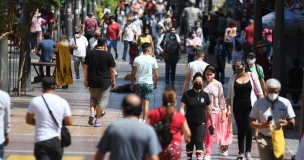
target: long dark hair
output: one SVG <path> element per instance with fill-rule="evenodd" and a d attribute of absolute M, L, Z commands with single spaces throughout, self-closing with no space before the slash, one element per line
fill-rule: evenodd
<path fill-rule="evenodd" d="M 163 105 L 166 109 L 166 113 L 168 122 L 170 124 L 172 122 L 174 113 L 175 104 L 177 99 L 177 95 L 175 90 L 173 89 L 166 89 L 163 93 L 162 97 Z"/>
<path fill-rule="evenodd" d="M 215 66 L 209 65 L 205 68 L 205 69 L 202 76 L 203 76 L 203 80 L 206 80 L 206 75 L 205 77 L 206 71 L 210 71 L 210 72 L 215 74 L 216 76 L 216 71 L 214 67 Z"/>
<path fill-rule="evenodd" d="M 212 56 L 215 52 L 215 48 L 216 44 L 217 44 L 215 40 L 212 39 L 210 42 L 210 44 L 208 50 L 208 54 L 212 54 Z"/>

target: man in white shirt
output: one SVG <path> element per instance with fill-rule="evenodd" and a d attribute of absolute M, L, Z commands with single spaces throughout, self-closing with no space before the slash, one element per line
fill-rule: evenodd
<path fill-rule="evenodd" d="M 258 129 L 257 145 L 258 147 L 260 158 L 262 160 L 278 160 L 274 157 L 274 153 L 272 141 L 272 132 L 270 129 L 270 125 L 275 125 L 279 130 L 281 127 L 293 127 L 295 124 L 295 113 L 289 100 L 283 97 L 278 96 L 281 88 L 281 85 L 279 81 L 275 79 L 270 79 L 266 81 L 266 86 L 268 94 L 265 98 L 260 99 L 255 102 L 250 114 L 250 123 L 251 127 Z M 270 116 L 272 117 L 270 121 L 268 121 Z"/>
<path fill-rule="evenodd" d="M 157 88 L 158 84 L 158 74 L 157 70 L 158 66 L 156 59 L 150 56 L 151 52 L 151 44 L 149 43 L 143 43 L 142 46 L 143 51 L 143 55 L 136 57 L 133 63 L 131 78 L 131 84 L 130 89 L 136 93 L 142 100 L 143 106 L 143 119 L 141 119 L 141 115 L 140 113 L 139 119 L 141 122 L 146 123 L 147 118 L 149 109 L 149 102 L 152 96 L 153 91 Z M 135 73 L 136 75 L 136 88 L 134 85 Z M 153 70 L 154 78 L 154 86 L 153 83 L 153 77 L 152 72 Z"/>
<path fill-rule="evenodd" d="M 120 41 L 124 43 L 124 47 L 123 56 L 122 58 L 125 62 L 126 58 L 126 53 L 128 52 L 128 48 L 131 47 L 133 41 L 136 41 L 137 43 L 138 38 L 138 34 L 137 29 L 135 25 L 133 25 L 132 20 L 131 16 L 130 18 L 129 16 L 127 19 L 127 25 L 125 25 L 125 27 L 122 32 L 122 37 L 124 37 Z"/>
<path fill-rule="evenodd" d="M 70 44 L 70 48 L 73 49 L 73 55 L 74 65 L 76 77 L 76 79 L 80 79 L 79 72 L 79 68 L 80 62 L 83 68 L 84 62 L 84 58 L 85 58 L 88 46 L 88 39 L 87 41 L 86 37 L 82 36 L 80 29 L 76 29 L 75 31 L 76 45 L 75 43 L 75 39 L 73 38 L 71 39 Z"/>
<path fill-rule="evenodd" d="M 64 119 L 64 125 L 72 125 L 73 119 L 72 121 L 72 116 L 68 102 L 64 99 L 54 94 L 56 86 L 56 82 L 54 78 L 50 77 L 45 77 L 42 81 L 42 89 L 43 95 L 33 98 L 29 105 L 26 117 L 26 123 L 30 125 L 35 125 L 35 142 L 34 155 L 36 159 L 46 159 L 57 160 L 62 159 L 63 151 L 61 143 L 61 133 L 62 123 Z M 57 122 L 59 126 L 58 127 L 56 123 L 49 112 L 51 111 Z"/>
<path fill-rule="evenodd" d="M 0 108 L 1 112 L 0 113 L 0 120 L 1 118 L 0 124 L 0 128 L 2 132 L 0 132 L 0 158 L 1 160 L 3 159 L 4 151 L 4 146 L 7 146 L 9 142 L 9 135 L 11 123 L 10 122 L 10 111 L 11 103 L 9 94 L 1 90 L 0 91 Z M 0 78 L 0 82 L 1 84 L 1 80 Z"/>
<path fill-rule="evenodd" d="M 209 64 L 203 61 L 204 57 L 204 51 L 202 49 L 198 49 L 196 52 L 195 56 L 197 59 L 198 60 L 189 63 L 187 67 L 186 73 L 186 77 L 185 78 L 183 87 L 182 94 L 183 95 L 186 89 L 187 84 L 189 83 L 189 89 L 192 89 L 193 85 L 192 83 L 193 77 L 197 72 L 204 73 L 205 69 Z"/>
<path fill-rule="evenodd" d="M 98 39 L 100 36 L 100 30 L 95 30 L 94 33 L 94 37 L 89 40 L 90 48 L 90 50 L 94 50 L 95 46 L 96 47 L 98 40 Z"/>
<path fill-rule="evenodd" d="M 104 14 L 108 13 L 106 12 L 111 13 L 110 6 L 111 5 L 107 4 L 105 9 L 104 10 Z"/>

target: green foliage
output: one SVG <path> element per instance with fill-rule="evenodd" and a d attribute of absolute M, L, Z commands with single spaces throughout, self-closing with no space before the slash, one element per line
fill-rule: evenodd
<path fill-rule="evenodd" d="M 6 27 L 5 25 L 6 21 L 7 13 L 9 9 L 8 3 L 7 0 L 0 0 L 0 11 L 1 9 L 0 16 L 0 32 Z"/>
<path fill-rule="evenodd" d="M 103 9 L 102 8 L 98 8 L 97 4 L 96 7 L 96 19 L 97 17 L 100 21 L 104 15 L 103 13 Z"/>
<path fill-rule="evenodd" d="M 117 5 L 118 0 L 100 0 L 100 5 L 101 3 L 100 8 L 105 9 L 107 4 L 111 5 L 110 6 L 110 8 L 112 15 L 116 14 L 114 12 Z"/>

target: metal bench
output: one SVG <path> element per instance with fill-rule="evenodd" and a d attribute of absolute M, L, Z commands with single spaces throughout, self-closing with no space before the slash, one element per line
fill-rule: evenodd
<path fill-rule="evenodd" d="M 34 68 L 37 74 L 36 78 L 35 76 L 34 78 L 34 82 L 33 80 L 32 84 L 35 83 L 41 82 L 43 78 L 48 76 L 49 77 L 55 77 L 56 63 L 57 62 L 31 62 L 31 64 Z M 42 72 L 41 73 L 41 69 L 39 73 L 38 71 L 36 67 L 36 66 L 41 67 L 47 66 L 46 67 L 46 75 L 44 75 L 44 72 Z M 52 65 L 53 66 L 55 67 L 54 70 L 53 74 L 51 76 L 50 74 Z M 43 71 L 43 69 L 42 67 L 42 71 Z"/>

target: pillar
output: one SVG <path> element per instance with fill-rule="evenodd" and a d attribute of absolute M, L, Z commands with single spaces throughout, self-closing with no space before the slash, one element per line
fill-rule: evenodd
<path fill-rule="evenodd" d="M 8 73 L 9 69 L 8 60 L 8 35 L 1 40 L 0 41 L 0 89 L 6 92 L 9 92 L 9 77 Z"/>
<path fill-rule="evenodd" d="M 66 35 L 69 42 L 72 38 L 72 30 L 73 32 L 72 25 L 72 5 L 71 1 L 67 1 L 66 14 L 66 22 L 65 20 L 66 24 L 66 33 L 68 35 Z"/>
<path fill-rule="evenodd" d="M 82 22 L 84 22 L 84 21 L 87 16 L 87 0 L 83 0 L 82 9 Z"/>
<path fill-rule="evenodd" d="M 263 29 L 262 28 L 262 7 L 261 2 L 262 4 L 262 0 L 256 0 L 255 3 L 254 21 L 254 33 L 255 33 L 253 37 L 253 47 L 252 51 L 255 52 L 257 50 L 256 45 L 257 47 L 257 42 L 260 40 L 262 40 L 262 33 Z"/>

